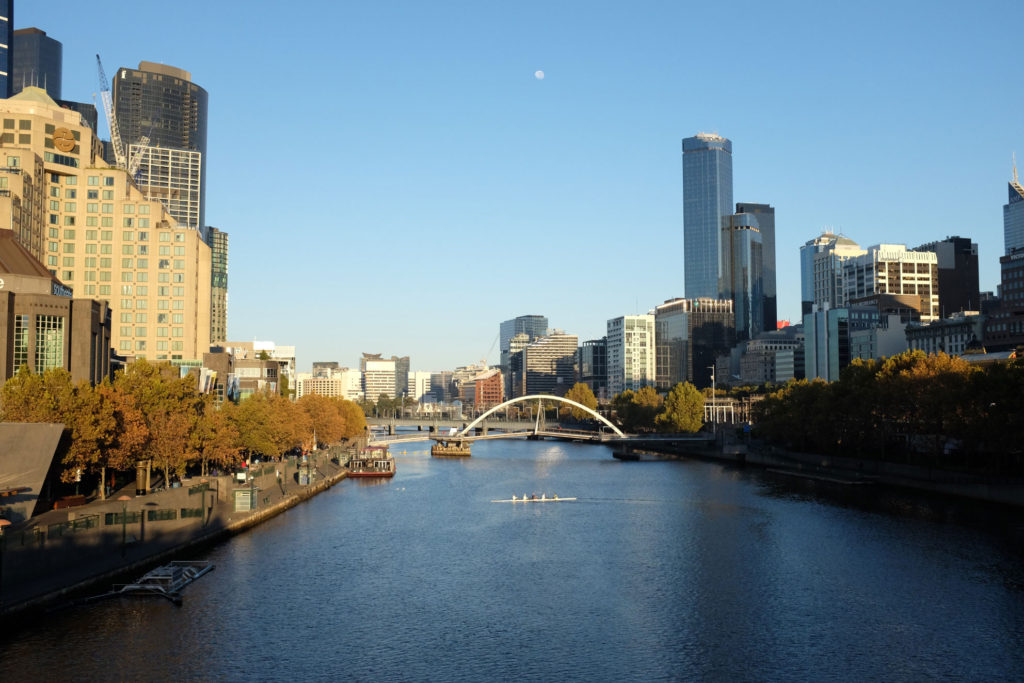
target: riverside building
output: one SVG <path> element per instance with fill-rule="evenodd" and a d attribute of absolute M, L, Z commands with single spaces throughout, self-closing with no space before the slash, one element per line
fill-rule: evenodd
<path fill-rule="evenodd" d="M 609 397 L 612 398 L 626 390 L 637 390 L 644 386 L 654 385 L 656 381 L 655 352 L 655 315 L 651 314 L 620 316 L 607 321 L 606 352 Z"/>
<path fill-rule="evenodd" d="M 19 242 L 76 295 L 107 302 L 112 316 L 111 343 L 121 355 L 159 360 L 177 361 L 201 359 L 210 346 L 210 295 L 211 251 L 198 232 L 179 225 L 159 201 L 146 198 L 123 170 L 111 167 L 102 160 L 101 143 L 81 113 L 61 107 L 40 88 L 30 87 L 0 103 L 0 227 L 10 228 Z"/>
<path fill-rule="evenodd" d="M 656 307 L 654 312 L 655 326 L 656 386 L 662 390 L 668 390 L 681 382 L 690 382 L 699 388 L 711 386 L 712 367 L 718 356 L 728 352 L 735 342 L 735 318 L 733 301 L 728 299 L 690 299 L 676 298 Z"/>

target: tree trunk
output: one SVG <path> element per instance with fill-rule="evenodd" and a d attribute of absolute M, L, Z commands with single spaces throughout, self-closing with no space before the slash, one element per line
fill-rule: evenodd
<path fill-rule="evenodd" d="M 106 481 L 105 472 L 105 466 L 101 466 L 100 493 L 100 500 L 106 500 L 106 488 L 105 479 Z"/>

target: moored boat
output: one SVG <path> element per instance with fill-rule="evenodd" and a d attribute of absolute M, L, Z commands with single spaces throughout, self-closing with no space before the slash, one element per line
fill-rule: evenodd
<path fill-rule="evenodd" d="M 349 470 L 348 476 L 355 477 L 393 477 L 396 471 L 395 460 L 390 454 L 387 446 L 371 445 L 361 450 L 358 455 L 351 459 L 348 466 Z"/>

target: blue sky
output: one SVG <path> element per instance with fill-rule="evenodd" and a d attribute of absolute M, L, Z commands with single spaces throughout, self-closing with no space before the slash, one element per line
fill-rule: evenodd
<path fill-rule="evenodd" d="M 496 363 L 499 321 L 523 314 L 545 314 L 553 326 L 587 339 L 603 336 L 607 319 L 643 311 L 684 292 L 680 139 L 706 130 L 732 139 L 735 201 L 769 203 L 776 208 L 779 317 L 796 320 L 800 309 L 798 247 L 829 226 L 866 246 L 884 241 L 916 245 L 956 234 L 979 243 L 982 289 L 995 290 L 1012 153 L 1024 154 L 1024 94 L 1020 86 L 1022 2 L 540 2 L 525 1 L 203 2 L 96 4 L 18 1 L 15 28 L 37 26 L 64 44 L 63 97 L 90 102 L 98 89 L 94 54 L 100 53 L 108 75 L 146 59 L 185 68 L 210 94 L 206 222 L 230 232 L 229 338 L 296 345 L 300 370 L 321 359 L 356 365 L 361 351 L 410 356 L 413 370 L 440 370 L 485 359 Z"/>

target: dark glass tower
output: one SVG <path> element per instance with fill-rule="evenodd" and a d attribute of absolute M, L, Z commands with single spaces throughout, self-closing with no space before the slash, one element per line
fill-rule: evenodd
<path fill-rule="evenodd" d="M 11 93 L 16 94 L 25 87 L 32 86 L 44 89 L 55 102 L 61 99 L 62 77 L 62 43 L 47 36 L 45 32 L 37 28 L 26 28 L 13 31 L 13 54 L 11 76 Z"/>
<path fill-rule="evenodd" d="M 762 252 L 762 267 L 763 309 L 762 318 L 764 331 L 771 331 L 777 328 L 777 303 L 775 249 L 775 209 L 768 204 L 736 203 L 736 214 L 747 214 L 754 217 L 761 236 Z"/>
<path fill-rule="evenodd" d="M 12 54 L 14 43 L 13 27 L 14 23 L 14 0 L 0 0 L 0 97 L 9 98 L 12 94 Z"/>
<path fill-rule="evenodd" d="M 112 92 L 113 104 L 126 154 L 129 160 L 136 154 L 142 155 L 135 182 L 148 198 L 159 199 L 181 225 L 197 229 L 205 227 L 205 188 L 208 94 L 203 88 L 193 83 L 189 72 L 170 66 L 142 61 L 137 69 L 120 68 L 114 78 Z M 140 145 L 144 136 L 150 137 L 148 145 Z"/>
<path fill-rule="evenodd" d="M 701 133 L 682 140 L 684 213 L 684 263 L 685 297 L 720 299 L 721 251 L 722 218 L 732 214 L 733 206 L 732 171 L 732 141 L 714 134 Z"/>

